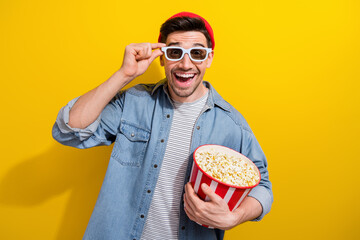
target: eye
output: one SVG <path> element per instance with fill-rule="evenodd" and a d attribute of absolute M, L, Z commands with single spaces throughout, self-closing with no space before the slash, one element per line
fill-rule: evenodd
<path fill-rule="evenodd" d="M 198 56 L 202 54 L 201 50 L 194 50 L 193 49 L 192 54 Z"/>
<path fill-rule="evenodd" d="M 199 60 L 202 60 L 206 58 L 206 50 L 204 49 L 193 49 L 192 48 L 191 53 L 192 58 Z"/>
<path fill-rule="evenodd" d="M 180 54 L 181 51 L 178 49 L 171 49 L 170 52 L 170 54 L 176 55 Z"/>
<path fill-rule="evenodd" d="M 171 49 L 168 49 L 167 53 L 170 58 L 176 58 L 174 59 L 180 58 L 182 54 L 182 50 L 180 49 L 175 48 Z"/>

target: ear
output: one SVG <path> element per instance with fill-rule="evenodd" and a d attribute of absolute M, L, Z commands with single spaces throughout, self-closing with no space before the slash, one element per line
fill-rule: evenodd
<path fill-rule="evenodd" d="M 162 54 L 160 57 L 160 65 L 163 66 L 164 66 L 164 57 Z"/>
<path fill-rule="evenodd" d="M 214 51 L 210 52 L 212 53 L 209 53 L 207 61 L 207 63 L 206 67 L 209 68 L 210 68 L 214 55 Z"/>

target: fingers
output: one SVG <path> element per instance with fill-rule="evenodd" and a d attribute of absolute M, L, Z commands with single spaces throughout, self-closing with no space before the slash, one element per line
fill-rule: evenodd
<path fill-rule="evenodd" d="M 185 193 L 187 194 L 187 198 L 189 203 L 192 207 L 194 209 L 197 207 L 195 206 L 200 206 L 203 202 L 204 201 L 200 199 L 194 190 L 190 182 L 188 182 L 185 186 Z"/>
<path fill-rule="evenodd" d="M 134 44 L 131 44 L 127 46 L 127 50 L 134 56 L 136 61 L 139 61 L 147 59 L 151 61 L 152 61 L 157 57 L 163 54 L 159 48 L 160 48 L 167 45 L 163 43 L 138 43 Z M 153 54 L 152 50 L 154 50 L 155 48 L 155 54 Z"/>
<path fill-rule="evenodd" d="M 152 49 L 150 43 L 142 43 L 138 44 L 134 44 L 133 46 L 133 50 L 132 52 L 135 57 L 136 60 L 138 61 L 150 58 L 151 57 Z"/>
<path fill-rule="evenodd" d="M 190 219 L 193 221 L 196 221 L 196 217 L 194 216 L 193 212 L 190 208 L 186 207 L 185 206 L 184 210 L 189 218 Z"/>
<path fill-rule="evenodd" d="M 188 217 L 192 220 L 198 223 L 222 229 L 229 229 L 236 225 L 235 215 L 230 211 L 228 206 L 226 202 L 211 189 L 208 185 L 203 183 L 201 186 L 204 193 L 210 198 L 210 202 L 206 202 L 199 198 L 195 192 L 191 184 L 187 183 L 185 186 L 184 203 L 184 209 Z"/>
<path fill-rule="evenodd" d="M 199 222 L 199 218 L 198 220 L 197 217 L 199 214 L 198 206 L 196 205 L 194 205 L 194 203 L 191 199 L 199 197 L 195 194 L 196 196 L 193 195 L 192 191 L 189 191 L 193 188 L 192 187 L 190 183 L 187 183 L 185 187 L 185 192 L 183 196 L 184 198 L 184 210 L 189 218 L 190 219 L 193 221 L 198 222 Z"/>
<path fill-rule="evenodd" d="M 185 193 L 184 196 L 184 205 L 185 209 L 187 209 L 190 213 L 194 214 L 195 210 L 196 212 L 196 207 L 193 202 L 193 201 L 190 200 L 191 198 L 188 193 Z"/>
<path fill-rule="evenodd" d="M 210 201 L 216 201 L 214 202 L 220 201 L 223 199 L 213 191 L 207 184 L 203 183 L 201 186 L 202 189 L 205 195 L 207 195 L 210 199 Z"/>
<path fill-rule="evenodd" d="M 184 204 L 185 208 L 188 214 L 192 216 L 193 218 L 192 220 L 197 218 L 202 211 L 204 210 L 204 206 L 205 202 L 199 198 L 197 194 L 195 192 L 190 182 L 189 182 L 185 185 Z"/>
<path fill-rule="evenodd" d="M 167 45 L 164 43 L 152 43 L 151 46 L 152 49 L 161 48 L 161 47 L 165 47 Z"/>
<path fill-rule="evenodd" d="M 164 54 L 163 53 L 160 49 L 158 49 L 154 50 L 151 54 L 151 55 L 149 59 L 149 63 L 150 63 L 155 59 L 160 56 Z"/>
<path fill-rule="evenodd" d="M 123 61 L 121 68 L 120 68 L 126 77 L 130 79 L 133 79 L 142 74 L 146 71 L 153 60 L 159 56 L 161 56 L 163 53 L 159 48 L 166 45 L 163 43 L 134 43 L 126 46 Z"/>

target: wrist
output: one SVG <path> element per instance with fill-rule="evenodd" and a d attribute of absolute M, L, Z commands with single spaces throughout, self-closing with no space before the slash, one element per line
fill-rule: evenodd
<path fill-rule="evenodd" d="M 235 227 L 243 222 L 242 214 L 243 214 L 241 210 L 239 209 L 235 210 L 237 211 L 231 212 L 230 213 L 230 217 L 229 215 L 226 219 L 226 221 L 222 221 L 223 226 L 216 227 L 223 230 L 229 230 Z"/>
<path fill-rule="evenodd" d="M 117 80 L 123 85 L 125 86 L 126 85 L 132 81 L 135 77 L 131 76 L 129 76 L 123 68 L 120 68 L 120 69 L 116 71 L 114 75 L 115 75 Z"/>
<path fill-rule="evenodd" d="M 262 207 L 259 201 L 252 197 L 247 196 L 244 200 L 240 205 L 234 212 L 235 214 L 236 212 L 236 217 L 237 225 L 238 225 L 244 222 L 252 220 L 260 216 L 262 212 Z"/>
<path fill-rule="evenodd" d="M 128 76 L 120 69 L 119 69 L 108 79 L 106 83 L 105 83 L 108 90 L 111 95 L 114 91 L 114 93 L 118 92 L 122 89 L 129 83 L 135 78 L 133 78 Z"/>
<path fill-rule="evenodd" d="M 241 206 L 240 206 L 234 211 L 235 219 L 234 227 L 246 221 L 245 217 L 246 215 L 245 208 L 244 208 Z"/>

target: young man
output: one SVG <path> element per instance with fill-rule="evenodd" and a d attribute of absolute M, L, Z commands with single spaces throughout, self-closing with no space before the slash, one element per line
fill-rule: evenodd
<path fill-rule="evenodd" d="M 268 177 L 266 158 L 245 119 L 214 90 L 211 84 L 202 80 L 206 70 L 210 67 L 214 54 L 213 50 L 215 45 L 213 31 L 206 20 L 193 13 L 183 12 L 173 16 L 162 25 L 158 43 L 148 43 L 132 44 L 126 47 L 122 67 L 104 83 L 80 97 L 74 99 L 61 109 L 53 129 L 53 137 L 62 144 L 79 148 L 87 148 L 102 145 L 109 145 L 115 141 L 108 168 L 97 202 L 83 239 L 222 239 L 225 230 L 249 220 L 259 220 L 270 211 L 272 200 L 271 184 Z M 227 204 L 206 185 L 201 186 L 203 190 L 210 198 L 210 202 L 201 201 L 188 181 L 192 164 L 192 154 L 197 147 L 204 144 L 217 144 L 226 146 L 244 154 L 256 164 L 261 174 L 261 182 L 234 212 L 229 211 Z M 138 85 L 125 91 L 120 91 L 131 81 L 146 71 L 152 61 L 159 56 L 167 78 L 153 85 Z M 203 227 L 197 223 L 214 227 L 214 229 Z"/>

